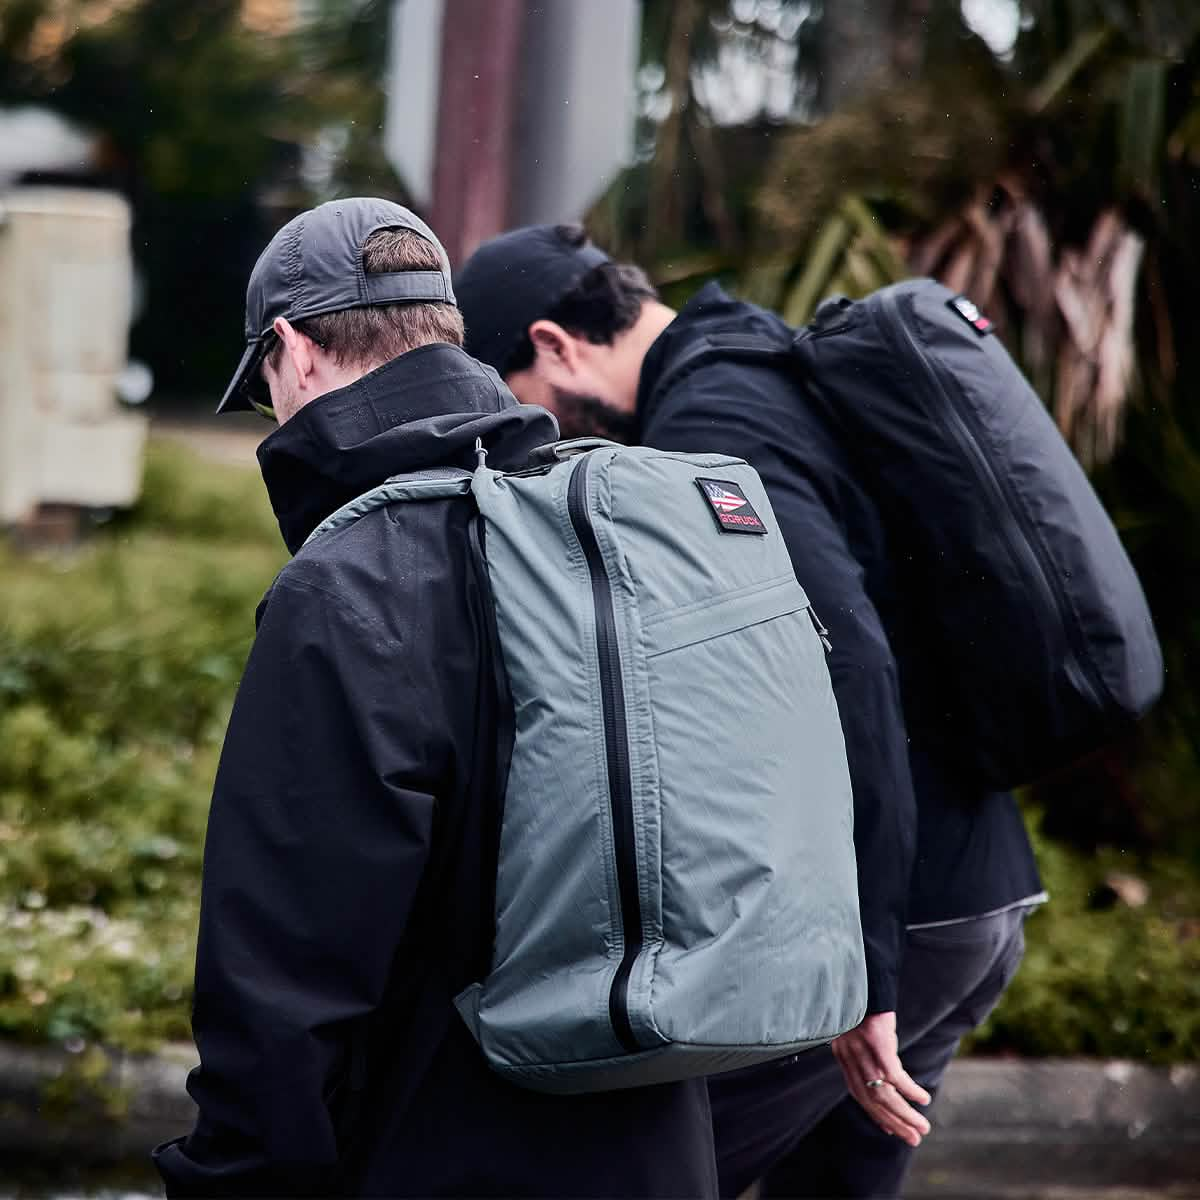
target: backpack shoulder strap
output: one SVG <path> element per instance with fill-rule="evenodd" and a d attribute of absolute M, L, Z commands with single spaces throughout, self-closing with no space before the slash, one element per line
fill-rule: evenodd
<path fill-rule="evenodd" d="M 472 472 L 459 469 L 447 469 L 440 471 L 424 471 L 394 476 L 339 508 L 316 527 L 305 541 L 304 546 L 327 533 L 352 523 L 373 510 L 398 501 L 425 500 L 470 493 Z"/>
<path fill-rule="evenodd" d="M 684 376 L 709 361 L 782 362 L 793 359 L 795 335 L 782 335 L 776 338 L 766 334 L 732 332 L 706 335 L 695 341 L 669 368 L 657 382 L 651 394 L 651 402 L 659 400 Z"/>

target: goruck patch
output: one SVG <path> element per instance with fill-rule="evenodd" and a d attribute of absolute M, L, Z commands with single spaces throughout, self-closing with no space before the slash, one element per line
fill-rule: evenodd
<path fill-rule="evenodd" d="M 947 306 L 971 326 L 980 337 L 984 336 L 991 332 L 994 324 L 978 308 L 973 302 L 963 295 L 957 295 L 946 302 Z"/>
<path fill-rule="evenodd" d="M 730 481 L 698 477 L 694 480 L 704 496 L 721 532 L 766 535 L 767 529 L 739 485 Z"/>

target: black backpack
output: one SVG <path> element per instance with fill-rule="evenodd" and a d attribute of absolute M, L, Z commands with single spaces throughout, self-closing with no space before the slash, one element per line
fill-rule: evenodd
<path fill-rule="evenodd" d="M 860 301 L 830 300 L 791 338 L 735 334 L 711 335 L 694 346 L 659 384 L 661 391 L 709 357 L 779 361 L 798 373 L 800 385 L 842 434 L 904 556 L 922 600 L 920 639 L 929 652 L 951 737 L 983 783 L 1002 789 L 1027 783 L 1109 741 L 1153 705 L 1163 686 L 1162 658 L 1143 591 L 1113 525 L 1083 471 L 1040 400 L 974 304 L 932 280 L 912 280 L 885 288 Z"/>

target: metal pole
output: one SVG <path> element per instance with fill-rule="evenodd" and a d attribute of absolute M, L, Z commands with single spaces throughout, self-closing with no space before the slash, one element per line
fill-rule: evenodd
<path fill-rule="evenodd" d="M 459 263 L 483 240 L 503 230 L 508 222 L 514 154 L 515 112 L 525 0 L 446 0 L 442 32 L 438 116 L 431 221 L 454 264 Z"/>

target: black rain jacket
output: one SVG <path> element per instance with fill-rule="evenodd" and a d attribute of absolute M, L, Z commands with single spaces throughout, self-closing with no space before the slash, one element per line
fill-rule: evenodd
<path fill-rule="evenodd" d="M 482 435 L 494 467 L 519 468 L 532 447 L 556 439 L 557 427 L 543 409 L 520 407 L 495 374 L 455 348 L 440 344 L 413 351 L 309 405 L 262 443 L 261 468 L 292 558 L 259 606 L 257 635 L 235 703 L 215 785 L 206 843 L 193 1025 L 201 1062 L 188 1081 L 200 1113 L 193 1133 L 154 1152 L 169 1195 L 713 1196 L 718 1188 L 704 1080 L 567 1099 L 523 1090 L 493 1075 L 451 1004 L 452 996 L 486 971 L 493 925 L 495 794 L 499 711 L 467 536 L 474 505 L 461 498 L 393 504 L 300 548 L 311 529 L 339 506 L 398 472 L 474 465 L 473 442 Z"/>
<path fill-rule="evenodd" d="M 1041 892 L 1041 887 L 1024 825 L 1011 794 L 985 792 L 954 776 L 950 756 L 921 721 L 921 712 L 938 711 L 937 680 L 924 675 L 922 657 L 905 630 L 905 614 L 920 609 L 921 595 L 902 594 L 893 565 L 905 548 L 889 544 L 877 509 L 838 440 L 785 367 L 710 359 L 672 378 L 673 366 L 698 340 L 713 334 L 760 332 L 778 338 L 791 330 L 776 315 L 729 297 L 719 286 L 710 283 L 692 299 L 652 345 L 642 365 L 637 402 L 641 442 L 670 452 L 715 451 L 745 458 L 760 473 L 786 540 L 797 576 L 829 630 L 833 645 L 829 663 L 846 741 L 854 795 L 855 838 L 871 1012 L 894 1011 L 905 925 L 980 915 Z"/>

